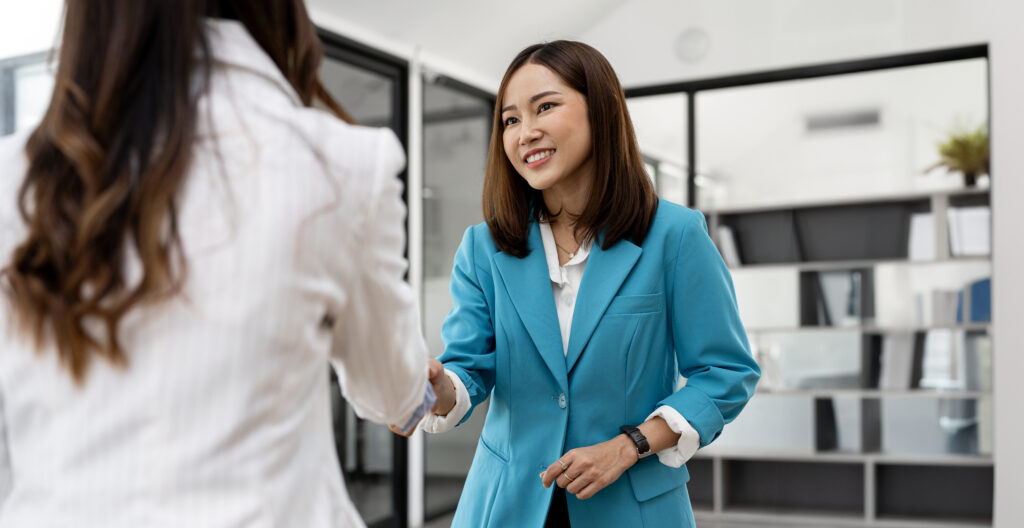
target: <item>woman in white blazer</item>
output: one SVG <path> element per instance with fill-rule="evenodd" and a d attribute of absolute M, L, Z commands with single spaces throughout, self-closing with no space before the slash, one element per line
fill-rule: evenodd
<path fill-rule="evenodd" d="M 427 357 L 412 291 L 404 282 L 404 208 L 397 174 L 405 163 L 401 146 L 390 131 L 354 126 L 311 106 L 317 101 L 343 116 L 343 111 L 325 92 L 316 72 L 323 51 L 301 0 L 218 1 L 79 0 L 68 2 L 53 98 L 37 129 L 0 141 L 0 527 L 56 526 L 151 527 L 331 527 L 364 525 L 346 494 L 335 454 L 330 421 L 328 359 L 333 360 L 345 396 L 361 417 L 384 423 L 413 424 L 434 401 L 424 366 Z"/>

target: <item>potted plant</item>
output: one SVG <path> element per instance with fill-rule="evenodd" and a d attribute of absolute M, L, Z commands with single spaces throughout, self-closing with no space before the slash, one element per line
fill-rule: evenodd
<path fill-rule="evenodd" d="M 963 172 L 965 187 L 973 187 L 976 183 L 977 177 L 983 174 L 989 174 L 989 136 L 987 126 L 983 125 L 974 130 L 959 129 L 952 132 L 946 140 L 938 144 L 940 161 L 928 168 L 925 173 L 940 167 L 945 167 L 948 172 Z"/>

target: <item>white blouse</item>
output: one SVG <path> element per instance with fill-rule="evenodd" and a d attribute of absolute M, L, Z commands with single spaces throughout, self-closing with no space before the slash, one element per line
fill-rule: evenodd
<path fill-rule="evenodd" d="M 590 244 L 582 245 L 564 266 L 560 265 L 553 233 L 548 223 L 540 222 L 540 229 L 560 327 L 564 355 L 567 351 L 575 305 L 587 260 L 591 249 Z M 699 446 L 699 435 L 677 410 L 669 406 L 661 406 L 648 416 L 647 421 L 656 416 L 662 417 L 674 432 L 681 435 L 676 445 L 657 453 L 660 462 L 671 467 L 680 467 L 695 454 Z M 450 430 L 458 424 L 471 407 L 468 391 L 458 376 L 446 368 L 445 373 L 452 381 L 456 391 L 456 404 L 446 416 L 440 416 L 429 413 L 423 420 L 423 430 L 430 433 L 438 433 Z"/>
<path fill-rule="evenodd" d="M 187 267 L 182 294 L 163 302 L 135 307 L 121 322 L 120 337 L 130 363 L 124 370 L 94 358 L 83 386 L 75 386 L 51 346 L 39 351 L 14 326 L 6 295 L 0 301 L 0 527 L 68 526 L 122 528 L 364 527 L 344 488 L 332 434 L 328 364 L 333 361 L 346 399 L 361 417 L 384 423 L 407 424 L 424 401 L 427 356 L 413 290 L 404 282 L 404 215 L 400 181 L 396 177 L 404 165 L 403 149 L 391 131 L 347 125 L 319 110 L 304 107 L 276 66 L 239 22 L 210 21 L 209 30 L 215 63 L 210 91 L 200 101 L 199 137 L 179 203 L 179 226 Z M 23 134 L 0 139 L 0 257 L 5 265 L 26 231 L 16 209 L 16 191 L 26 170 Z M 140 264 L 130 257 L 126 269 L 130 280 L 138 280 Z"/>

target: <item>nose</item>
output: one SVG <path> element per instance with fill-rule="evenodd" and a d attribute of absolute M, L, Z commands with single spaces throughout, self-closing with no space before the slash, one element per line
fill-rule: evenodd
<path fill-rule="evenodd" d="M 520 137 L 519 144 L 523 146 L 527 145 L 530 143 L 539 139 L 543 136 L 543 132 L 534 126 L 532 122 L 526 121 L 524 120 L 521 125 L 520 130 Z"/>

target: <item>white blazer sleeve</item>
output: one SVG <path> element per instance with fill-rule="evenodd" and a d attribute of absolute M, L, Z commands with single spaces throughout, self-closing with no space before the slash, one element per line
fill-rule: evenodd
<path fill-rule="evenodd" d="M 0 394 L 0 517 L 2 517 L 4 508 L 4 504 L 12 489 L 13 483 L 13 475 L 11 462 L 8 448 L 6 424 L 7 419 L 4 410 L 4 404 L 2 396 Z"/>
<path fill-rule="evenodd" d="M 354 247 L 338 249 L 355 252 L 355 258 L 347 260 L 355 269 L 339 270 L 347 276 L 345 308 L 335 315 L 334 340 L 332 356 L 343 394 L 360 418 L 382 423 L 405 425 L 421 407 L 427 394 L 433 395 L 427 389 L 427 348 L 421 331 L 419 312 L 413 291 L 405 279 L 408 261 L 404 258 L 406 209 L 401 197 L 402 187 L 397 175 L 404 165 L 404 154 L 396 137 L 387 130 L 381 132 L 376 151 L 376 168 L 365 219 L 353 237 Z"/>

